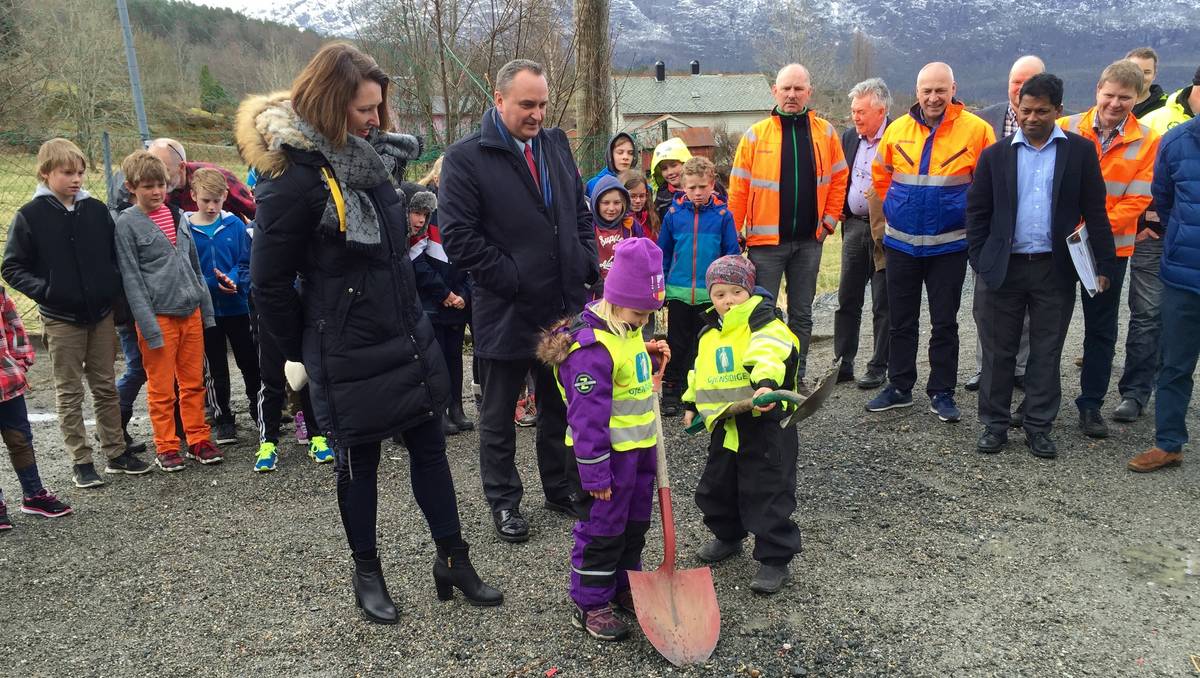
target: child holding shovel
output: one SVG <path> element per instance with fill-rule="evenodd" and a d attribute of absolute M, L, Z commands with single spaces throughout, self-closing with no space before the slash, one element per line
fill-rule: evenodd
<path fill-rule="evenodd" d="M 581 517 L 574 527 L 570 595 L 576 606 L 571 623 L 599 640 L 616 641 L 628 636 L 629 625 L 615 615 L 613 608 L 634 611 L 626 570 L 641 570 L 641 555 L 651 517 L 656 466 L 657 425 L 654 412 L 653 369 L 650 353 L 669 361 L 669 350 L 664 341 L 644 342 L 640 329 L 663 302 L 665 291 L 661 251 L 650 239 L 634 238 L 618 242 L 602 299 L 592 302 L 578 315 L 549 330 L 539 346 L 539 357 L 553 368 L 567 406 L 567 444 L 573 446 L 583 488 L 589 495 L 575 509 Z"/>
<path fill-rule="evenodd" d="M 682 399 L 689 405 L 683 421 L 687 427 L 698 413 L 712 435 L 706 464 L 697 487 L 696 501 L 715 539 L 700 549 L 698 556 L 704 563 L 716 563 L 740 552 L 747 531 L 755 535 L 753 558 L 761 564 L 749 587 L 757 593 L 776 594 L 789 576 L 788 564 L 801 547 L 800 530 L 791 517 L 796 505 L 798 440 L 795 426 L 780 427 L 796 406 L 786 402 L 768 404 L 729 418 L 724 411 L 736 402 L 779 389 L 796 389 L 799 341 L 783 321 L 769 294 L 755 285 L 755 266 L 742 256 L 730 255 L 715 260 L 706 271 L 706 283 L 713 305 L 705 314 L 706 326 L 701 331 L 694 369 L 688 374 L 688 388 Z"/>

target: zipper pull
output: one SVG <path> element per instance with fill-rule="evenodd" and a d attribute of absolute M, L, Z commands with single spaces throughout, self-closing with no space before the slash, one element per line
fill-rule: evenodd
<path fill-rule="evenodd" d="M 324 319 L 319 319 L 317 323 L 317 331 L 322 334 L 325 332 L 326 320 Z"/>

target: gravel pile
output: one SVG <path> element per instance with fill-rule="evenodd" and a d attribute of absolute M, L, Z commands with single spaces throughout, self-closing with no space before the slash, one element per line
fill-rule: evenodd
<path fill-rule="evenodd" d="M 293 439 L 285 444 L 277 473 L 252 474 L 253 432 L 243 419 L 243 443 L 227 450 L 226 463 L 212 468 L 190 464 L 184 473 L 112 478 L 101 490 L 76 490 L 54 421 L 33 426 L 43 476 L 78 512 L 56 522 L 15 514 L 16 529 L 0 537 L 0 676 L 474 676 L 521 677 L 937 675 L 1189 675 L 1200 671 L 1189 657 L 1200 653 L 1200 463 L 1143 477 L 1125 472 L 1124 462 L 1153 441 L 1153 420 L 1115 426 L 1108 441 L 1090 441 L 1073 427 L 1077 371 L 1071 364 L 1083 337 L 1078 314 L 1064 356 L 1064 409 L 1056 434 L 1061 458 L 1049 463 L 1028 455 L 1018 432 L 999 456 L 976 454 L 975 395 L 959 392 L 962 424 L 938 423 L 922 394 L 913 408 L 874 416 L 861 410 L 870 394 L 845 384 L 801 430 L 799 521 L 806 544 L 783 593 L 764 599 L 746 590 L 755 564 L 744 555 L 713 568 L 723 622 L 721 640 L 709 664 L 681 670 L 669 666 L 640 635 L 620 644 L 600 644 L 570 627 L 567 591 L 570 522 L 540 508 L 531 429 L 519 432 L 519 462 L 529 491 L 524 508 L 534 531 L 529 543 L 508 546 L 494 537 L 478 479 L 476 434 L 451 437 L 449 452 L 471 554 L 485 579 L 505 591 L 503 607 L 483 610 L 435 599 L 430 571 L 435 550 L 411 494 L 405 450 L 389 446 L 380 472 L 380 548 L 390 588 L 403 612 L 399 626 L 383 627 L 359 621 L 349 587 L 350 560 L 337 514 L 332 469 L 313 465 Z M 697 566 L 692 553 L 708 538 L 692 500 L 707 442 L 672 429 L 668 439 L 683 567 Z M 42 352 L 32 375 L 31 412 L 54 412 L 48 355 Z M 831 361 L 831 309 L 821 307 L 810 366 Z M 975 334 L 966 303 L 962 317 L 962 380 L 969 376 Z M 20 491 L 10 466 L 0 462 L 0 483 L 11 499 Z M 658 528 L 650 536 L 645 562 L 655 568 L 662 558 Z M 134 425 L 140 439 L 151 437 L 144 417 Z M 1195 406 L 1188 425 L 1200 436 Z"/>

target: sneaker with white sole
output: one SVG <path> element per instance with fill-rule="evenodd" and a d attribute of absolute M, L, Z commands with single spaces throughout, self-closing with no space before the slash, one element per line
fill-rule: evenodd
<path fill-rule="evenodd" d="M 198 461 L 204 465 L 221 463 L 224 457 L 217 447 L 210 441 L 205 440 L 190 446 L 185 453 L 185 457 Z"/>
<path fill-rule="evenodd" d="M 572 619 L 573 626 L 586 632 L 593 637 L 605 641 L 618 641 L 628 636 L 629 632 L 628 624 L 616 616 L 608 605 L 596 609 L 585 611 L 576 606 Z"/>
<path fill-rule="evenodd" d="M 942 422 L 952 423 L 960 421 L 961 416 L 960 411 L 956 404 L 952 393 L 947 392 L 933 394 L 931 401 L 930 411 L 938 416 Z"/>
<path fill-rule="evenodd" d="M 70 514 L 74 511 L 70 506 L 58 499 L 52 492 L 44 488 L 31 497 L 23 497 L 20 509 L 22 513 L 50 518 L 56 518 Z"/>
<path fill-rule="evenodd" d="M 212 427 L 213 438 L 217 444 L 234 444 L 238 442 L 237 430 L 235 422 L 222 422 L 218 423 Z"/>
<path fill-rule="evenodd" d="M 122 454 L 108 461 L 105 469 L 105 473 L 110 474 L 122 474 L 138 475 L 148 473 L 151 469 L 151 465 L 139 457 L 127 448 Z"/>
<path fill-rule="evenodd" d="M 327 440 L 324 436 L 312 436 L 309 442 L 309 456 L 315 463 L 322 464 L 329 463 L 334 460 L 334 452 L 329 446 Z"/>
<path fill-rule="evenodd" d="M 0 532 L 1 532 L 13 529 L 13 524 L 8 514 L 6 502 L 0 501 Z"/>
<path fill-rule="evenodd" d="M 73 465 L 72 474 L 75 486 L 81 488 L 88 488 L 101 486 L 106 483 L 97 473 L 93 463 L 89 463 L 77 464 Z"/>
<path fill-rule="evenodd" d="M 177 472 L 185 469 L 183 458 L 178 451 L 173 450 L 168 452 L 156 455 L 155 464 L 164 472 Z"/>
<path fill-rule="evenodd" d="M 913 402 L 911 392 L 904 392 L 889 384 L 873 399 L 865 406 L 866 411 L 871 412 L 880 412 L 898 408 L 908 407 L 912 406 Z"/>
<path fill-rule="evenodd" d="M 276 444 L 271 442 L 262 442 L 257 452 L 254 467 L 254 472 L 270 472 L 276 470 L 277 458 L 277 453 Z"/>

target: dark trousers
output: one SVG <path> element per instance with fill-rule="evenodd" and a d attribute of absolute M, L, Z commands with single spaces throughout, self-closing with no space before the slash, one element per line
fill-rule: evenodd
<path fill-rule="evenodd" d="M 1079 410 L 1100 410 L 1109 386 L 1119 329 L 1119 318 L 1122 296 L 1121 292 L 1129 258 L 1118 258 L 1117 260 L 1116 273 L 1107 290 L 1092 297 L 1080 288 L 1085 330 L 1084 334 L 1083 363 L 1080 378 L 1080 395 L 1075 402 Z"/>
<path fill-rule="evenodd" d="M 460 532 L 460 526 L 455 491 L 447 458 L 441 417 L 435 418 L 402 433 L 401 437 L 408 451 L 410 466 L 410 480 L 415 500 L 424 516 L 434 540 L 445 538 Z M 335 468 L 337 480 L 337 494 L 339 510 L 350 548 L 360 559 L 376 556 L 376 523 L 378 496 L 377 475 L 382 443 L 374 442 L 336 450 Z"/>
<path fill-rule="evenodd" d="M 796 427 L 780 428 L 777 420 L 745 414 L 737 416 L 739 451 L 733 452 L 724 448 L 725 430 L 721 424 L 713 431 L 708 450 L 708 457 L 696 489 L 696 504 L 702 512 L 705 525 L 717 538 L 727 541 L 740 541 L 748 532 L 755 535 L 753 559 L 766 564 L 781 565 L 788 563 L 801 548 L 801 533 L 792 516 L 796 506 L 798 439 Z"/>
<path fill-rule="evenodd" d="M 485 497 L 493 511 L 519 508 L 523 493 L 523 485 L 515 464 L 516 448 L 514 408 L 528 372 L 533 371 L 539 400 L 537 410 L 536 454 L 542 488 L 547 500 L 566 501 L 582 492 L 573 453 L 565 444 L 566 408 L 555 382 L 552 370 L 536 359 L 510 360 L 479 358 L 479 376 L 483 397 L 479 420 L 480 442 L 480 470 Z"/>
<path fill-rule="evenodd" d="M 257 420 L 257 398 L 260 382 L 257 350 L 252 337 L 250 315 L 240 315 L 215 317 L 215 326 L 204 329 L 204 347 L 208 379 L 206 386 L 208 404 L 212 411 L 213 420 L 217 423 L 231 423 L 235 418 L 230 404 L 231 384 L 227 353 L 227 344 L 232 349 L 235 362 L 241 374 L 252 417 Z"/>
<path fill-rule="evenodd" d="M 976 280 L 974 313 L 983 349 L 979 399 L 979 420 L 986 428 L 1002 437 L 1007 437 L 1016 364 L 1026 316 L 1029 323 L 1029 356 L 1025 374 L 1024 429 L 1030 433 L 1049 433 L 1061 406 L 1061 353 L 1073 308 L 1074 285 L 1060 277 L 1051 256 L 1047 254 L 1035 259 L 1018 255 L 1011 256 L 1005 281 L 999 289 L 990 289 L 981 277 Z"/>
<path fill-rule="evenodd" d="M 31 497 L 44 488 L 37 468 L 31 428 L 24 396 L 17 396 L 6 401 L 0 402 L 0 433 L 7 448 L 11 463 L 20 483 L 24 497 Z M 3 502 L 3 493 L 0 487 L 0 502 Z"/>
<path fill-rule="evenodd" d="M 834 356 L 842 358 L 842 372 L 852 375 L 859 346 L 862 311 L 867 286 L 871 286 L 874 349 L 867 366 L 868 373 L 877 374 L 886 372 L 889 348 L 888 296 L 885 271 L 875 271 L 874 246 L 868 219 L 852 215 L 843 222 L 843 247 L 841 255 L 841 272 L 838 293 L 838 307 L 834 316 Z"/>
<path fill-rule="evenodd" d="M 889 307 L 890 345 L 888 366 L 890 385 L 903 392 L 910 392 L 916 381 L 917 373 L 916 364 L 921 308 L 922 286 L 927 294 L 932 329 L 928 352 L 930 365 L 930 374 L 926 389 L 929 395 L 955 391 L 957 380 L 959 341 L 957 319 L 966 269 L 967 256 L 965 251 L 926 257 L 915 257 L 891 248 L 885 248 L 887 260 L 886 272 Z"/>
<path fill-rule="evenodd" d="M 1163 292 L 1160 270 L 1163 247 L 1163 240 L 1148 238 L 1136 244 L 1130 263 L 1128 304 L 1130 312 L 1130 317 L 1125 346 L 1125 365 L 1118 384 L 1120 396 L 1135 400 L 1144 409 L 1148 404 L 1155 385 L 1155 380 L 1160 364 L 1159 348 L 1163 322 L 1160 311 Z"/>
<path fill-rule="evenodd" d="M 668 324 L 667 322 L 667 340 L 671 353 L 671 360 L 667 365 L 664 377 L 664 388 L 670 387 L 673 393 L 677 391 L 681 393 L 686 385 L 687 373 L 693 368 L 697 352 L 699 334 L 705 323 L 703 314 L 708 305 L 692 305 L 682 301 L 673 299 L 667 301 Z"/>
<path fill-rule="evenodd" d="M 455 324 L 451 325 L 434 323 L 433 326 L 435 334 L 435 339 L 441 349 L 450 376 L 450 405 L 461 407 L 462 403 L 463 363 L 463 348 L 466 325 L 462 324 Z"/>
<path fill-rule="evenodd" d="M 123 416 L 131 414 L 136 400 L 147 379 L 143 364 L 134 322 L 130 322 L 117 326 L 118 337 L 124 357 L 125 367 L 124 371 L 116 383 L 120 408 Z"/>
<path fill-rule="evenodd" d="M 1186 419 L 1194 385 L 1194 379 L 1200 348 L 1200 294 L 1167 285 L 1163 289 L 1163 308 L 1168 310 L 1163 315 L 1163 330 L 1161 348 L 1161 369 L 1158 377 L 1155 403 L 1156 445 L 1167 452 L 1181 452 L 1188 439 Z"/>
<path fill-rule="evenodd" d="M 257 331 L 258 360 L 260 385 L 255 401 L 258 417 L 260 441 L 278 444 L 281 425 L 281 416 L 286 400 L 286 378 L 284 372 L 285 357 L 273 334 Z M 310 438 L 315 435 L 323 435 L 315 418 L 307 385 L 300 393 L 302 411 Z M 257 317 L 255 323 L 257 328 Z"/>

